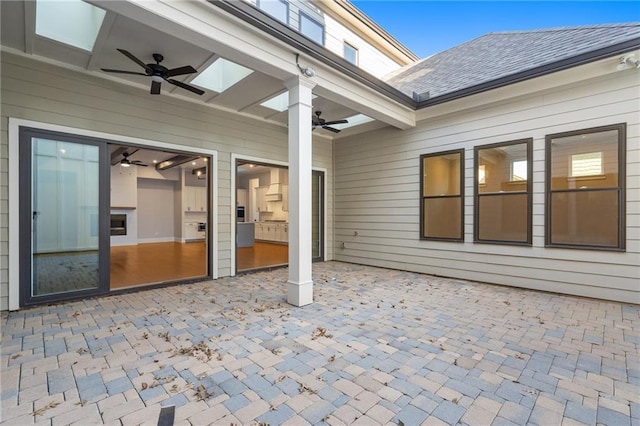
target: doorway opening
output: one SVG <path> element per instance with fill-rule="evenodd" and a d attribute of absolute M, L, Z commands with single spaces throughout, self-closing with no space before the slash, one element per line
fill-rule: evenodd
<path fill-rule="evenodd" d="M 289 223 L 289 180 L 288 167 L 266 163 L 236 159 L 236 271 L 240 273 L 249 271 L 288 265 Z M 314 260 L 324 260 L 324 173 L 320 171 L 313 171 L 312 178 L 312 254 Z"/>
<path fill-rule="evenodd" d="M 208 276 L 207 231 L 209 227 L 208 170 L 209 158 L 201 155 L 144 148 L 126 145 L 110 144 L 109 148 L 111 169 L 110 216 L 112 225 L 110 239 L 110 290 L 198 278 Z"/>

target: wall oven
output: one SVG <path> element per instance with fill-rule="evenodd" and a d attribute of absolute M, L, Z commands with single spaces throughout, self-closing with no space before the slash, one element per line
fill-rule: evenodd
<path fill-rule="evenodd" d="M 239 222 L 245 222 L 245 207 L 243 206 L 237 206 L 236 209 L 236 221 Z"/>

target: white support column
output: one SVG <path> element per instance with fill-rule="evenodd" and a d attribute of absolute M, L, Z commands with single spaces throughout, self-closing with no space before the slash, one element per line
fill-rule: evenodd
<path fill-rule="evenodd" d="M 316 85 L 309 79 L 299 75 L 284 83 L 289 90 L 288 131 L 289 182 L 289 276 L 287 294 L 287 302 L 298 307 L 313 303 L 312 258 L 312 201 L 311 196 L 312 174 L 312 128 L 311 124 L 312 110 L 312 88 Z"/>

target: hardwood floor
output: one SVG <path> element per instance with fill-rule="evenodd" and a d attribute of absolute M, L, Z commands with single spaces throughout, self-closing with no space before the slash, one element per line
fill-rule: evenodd
<path fill-rule="evenodd" d="M 256 241 L 252 247 L 241 247 L 237 249 L 236 260 L 237 258 L 237 271 L 242 271 L 279 265 L 288 264 L 288 245 L 284 244 L 271 243 L 259 241 Z"/>
<path fill-rule="evenodd" d="M 155 243 L 124 246 L 115 246 L 110 249 L 111 259 L 110 272 L 111 276 L 110 289 L 118 289 L 197 277 L 206 275 L 206 246 L 204 242 L 177 243 Z M 237 271 L 243 271 L 281 265 L 288 263 L 288 245 L 256 241 L 252 247 L 237 248 Z"/>
<path fill-rule="evenodd" d="M 115 246 L 110 248 L 111 260 L 110 271 L 111 275 L 110 288 L 115 289 L 163 282 L 202 276 L 206 275 L 206 244 L 202 242 L 195 242 L 183 243 L 169 242 L 167 243 L 154 243 L 125 246 Z"/>

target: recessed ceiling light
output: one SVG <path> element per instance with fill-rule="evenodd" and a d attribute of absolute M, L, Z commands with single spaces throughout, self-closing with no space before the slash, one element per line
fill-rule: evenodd
<path fill-rule="evenodd" d="M 157 162 L 159 161 L 154 159 L 152 162 L 155 164 L 159 163 Z"/>
<path fill-rule="evenodd" d="M 196 165 L 196 162 L 194 161 L 193 160 L 192 165 Z"/>

